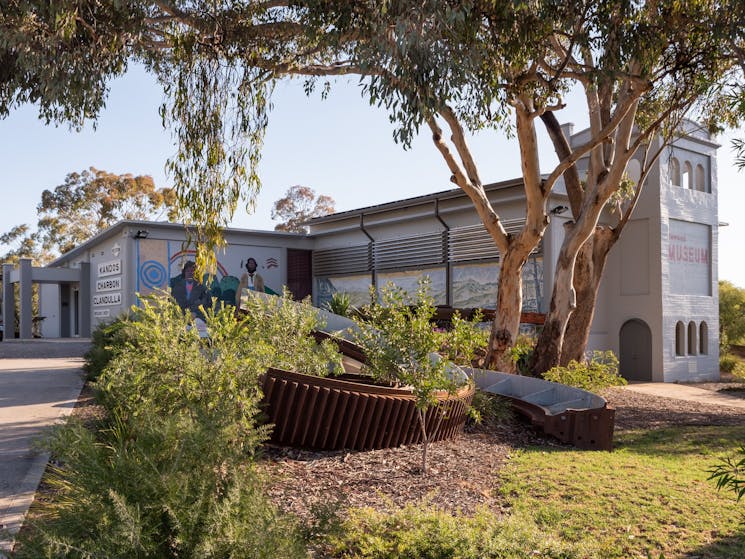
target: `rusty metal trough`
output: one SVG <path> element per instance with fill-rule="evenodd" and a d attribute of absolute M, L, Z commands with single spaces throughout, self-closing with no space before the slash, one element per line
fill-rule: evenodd
<path fill-rule="evenodd" d="M 463 370 L 476 382 L 477 388 L 509 399 L 517 412 L 528 417 L 533 425 L 563 442 L 572 444 L 578 448 L 598 450 L 612 450 L 615 410 L 607 406 L 605 399 L 588 391 L 540 379 L 487 370 L 467 368 Z"/>
<path fill-rule="evenodd" d="M 265 376 L 263 385 L 264 397 L 269 421 L 275 425 L 271 441 L 279 444 L 321 449 L 348 449 L 363 450 L 385 448 L 422 442 L 422 435 L 417 416 L 414 396 L 410 390 L 369 384 L 370 380 L 353 374 L 335 378 L 323 378 L 292 372 L 270 369 Z M 450 438 L 462 430 L 476 388 L 470 383 L 452 396 L 444 392 L 437 395 L 438 404 L 427 412 L 426 427 L 430 442 Z"/>

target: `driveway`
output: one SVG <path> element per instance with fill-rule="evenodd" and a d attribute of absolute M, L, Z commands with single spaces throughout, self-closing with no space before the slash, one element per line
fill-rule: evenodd
<path fill-rule="evenodd" d="M 89 344 L 83 341 L 67 341 L 0 342 L 0 529 L 7 531 L 4 535 L 0 533 L 0 558 L 12 545 L 11 537 L 19 530 L 48 461 L 48 454 L 37 450 L 33 446 L 33 441 L 71 412 L 83 385 L 82 356 Z"/>

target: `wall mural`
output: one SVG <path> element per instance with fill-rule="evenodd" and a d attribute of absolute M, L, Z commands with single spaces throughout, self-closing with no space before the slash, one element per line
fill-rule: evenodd
<path fill-rule="evenodd" d="M 208 286 L 210 296 L 226 303 L 235 304 L 237 295 L 241 286 L 273 294 L 281 293 L 284 280 L 284 276 L 280 268 L 282 249 L 249 245 L 230 245 L 218 255 L 217 272 Z M 142 295 L 146 295 L 156 292 L 169 292 L 172 287 L 183 278 L 184 263 L 195 260 L 196 250 L 186 247 L 183 242 L 152 239 L 138 239 L 136 248 L 137 254 L 137 280 L 136 291 Z"/>
<path fill-rule="evenodd" d="M 496 297 L 499 268 L 499 263 L 454 264 L 452 273 L 453 307 L 458 308 L 479 308 L 494 309 L 496 305 Z M 369 289 L 371 278 L 370 274 L 360 275 L 325 277 L 315 277 L 316 304 L 320 306 L 331 299 L 334 292 L 344 292 L 348 294 L 353 305 L 357 306 L 369 303 Z M 431 269 L 389 273 L 381 271 L 378 275 L 378 285 L 382 286 L 390 280 L 410 294 L 414 294 L 418 286 L 418 280 L 423 275 L 429 275 L 432 281 L 431 292 L 437 304 L 445 304 L 445 269 Z M 523 268 L 523 312 L 542 312 L 544 274 L 542 257 L 532 255 Z"/>

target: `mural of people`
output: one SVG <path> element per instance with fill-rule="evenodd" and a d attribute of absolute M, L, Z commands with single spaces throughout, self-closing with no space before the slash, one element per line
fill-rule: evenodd
<path fill-rule="evenodd" d="M 242 274 L 239 286 L 236 295 L 236 306 L 240 307 L 240 299 L 244 289 L 265 293 L 265 287 L 263 277 L 257 272 L 257 262 L 253 257 L 249 257 L 245 263 L 246 272 Z"/>
<path fill-rule="evenodd" d="M 171 294 L 182 309 L 190 311 L 194 317 L 204 320 L 205 318 L 200 306 L 206 309 L 211 307 L 212 300 L 209 289 L 204 285 L 194 279 L 195 261 L 188 260 L 183 267 L 181 277 L 174 278 L 171 289 Z"/>

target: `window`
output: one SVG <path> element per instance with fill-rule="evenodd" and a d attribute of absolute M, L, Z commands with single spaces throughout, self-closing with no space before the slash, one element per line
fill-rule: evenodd
<path fill-rule="evenodd" d="M 673 157 L 670 161 L 670 173 L 672 185 L 677 186 L 681 186 L 680 165 L 678 160 Z"/>
<path fill-rule="evenodd" d="M 696 355 L 697 351 L 697 345 L 696 341 L 697 329 L 695 324 L 692 320 L 688 325 L 688 355 Z"/>
<path fill-rule="evenodd" d="M 696 165 L 695 179 L 696 191 L 707 192 L 706 183 L 706 177 L 705 173 L 704 168 L 701 164 Z"/>
<path fill-rule="evenodd" d="M 684 164 L 682 179 L 682 187 L 689 189 L 693 189 L 693 173 L 692 166 L 690 162 L 686 161 Z"/>
<path fill-rule="evenodd" d="M 702 321 L 699 327 L 699 353 L 702 355 L 708 355 L 708 327 L 707 323 Z"/>
<path fill-rule="evenodd" d="M 675 345 L 676 351 L 676 355 L 681 356 L 685 355 L 685 327 L 683 323 L 679 321 L 676 325 L 676 341 Z"/>

